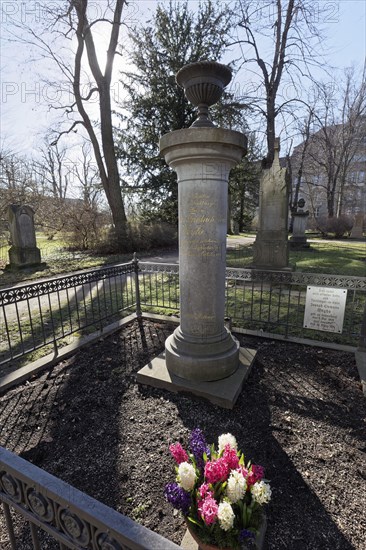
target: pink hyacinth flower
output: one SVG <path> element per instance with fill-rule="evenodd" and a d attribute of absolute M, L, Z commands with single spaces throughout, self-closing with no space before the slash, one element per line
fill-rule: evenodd
<path fill-rule="evenodd" d="M 200 497 L 201 499 L 205 499 L 208 496 L 213 496 L 213 494 L 208 483 L 204 483 L 199 487 L 199 491 Z"/>
<path fill-rule="evenodd" d="M 184 462 L 188 462 L 189 458 L 187 453 L 183 448 L 180 443 L 175 443 L 177 444 L 172 444 L 168 447 L 174 459 L 177 463 L 178 465 Z"/>
<path fill-rule="evenodd" d="M 261 480 L 264 476 L 264 469 L 262 466 L 253 464 L 249 473 L 247 477 L 247 484 L 250 485 L 254 485 L 256 482 Z"/>
<path fill-rule="evenodd" d="M 200 514 L 206 525 L 211 525 L 216 522 L 218 511 L 218 505 L 215 499 L 210 496 L 203 500 L 199 502 L 198 509 Z"/>
<path fill-rule="evenodd" d="M 229 468 L 227 462 L 223 458 L 219 458 L 218 460 L 210 462 L 210 461 L 206 463 L 204 473 L 205 478 L 207 482 L 213 484 L 219 482 L 225 481 L 228 477 L 229 473 Z"/>
<path fill-rule="evenodd" d="M 226 444 L 222 459 L 227 463 L 229 470 L 236 470 L 239 466 L 239 458 L 238 458 L 236 450 L 229 447 L 231 446 L 227 445 Z"/>

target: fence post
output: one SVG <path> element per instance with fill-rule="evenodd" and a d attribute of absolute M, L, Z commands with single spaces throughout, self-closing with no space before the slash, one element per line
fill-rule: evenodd
<path fill-rule="evenodd" d="M 362 321 L 361 330 L 359 341 L 359 346 L 356 351 L 355 354 L 356 363 L 360 378 L 361 382 L 361 387 L 364 394 L 366 397 L 366 301 L 365 303 L 363 317 Z"/>
<path fill-rule="evenodd" d="M 137 318 L 141 318 L 142 314 L 141 305 L 140 293 L 139 278 L 139 261 L 135 252 L 133 255 L 134 273 L 135 283 L 136 305 L 136 314 Z"/>

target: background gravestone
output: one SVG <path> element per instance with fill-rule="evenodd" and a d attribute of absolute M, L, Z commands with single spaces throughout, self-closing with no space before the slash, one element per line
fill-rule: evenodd
<path fill-rule="evenodd" d="M 260 185 L 259 222 L 259 227 L 254 245 L 253 256 L 253 267 L 260 269 L 284 269 L 288 268 L 289 255 L 288 234 L 288 196 L 286 176 L 286 169 L 280 167 L 279 156 L 279 138 L 275 139 L 275 154 L 273 164 L 269 169 L 264 169 L 262 173 Z"/>
<path fill-rule="evenodd" d="M 34 211 L 30 206 L 10 205 L 8 208 L 8 214 L 9 228 L 12 246 L 9 250 L 9 255 L 10 267 L 14 267 L 18 268 L 41 264 L 41 256 L 39 248 L 36 245 L 36 239 L 34 225 Z"/>
<path fill-rule="evenodd" d="M 364 214 L 362 213 L 357 213 L 355 217 L 354 223 L 352 228 L 350 238 L 361 239 L 363 238 L 363 222 Z"/>
<path fill-rule="evenodd" d="M 304 211 L 305 201 L 302 197 L 298 202 L 296 211 L 293 214 L 293 233 L 290 239 L 290 244 L 291 248 L 309 248 L 309 244 L 307 243 L 307 239 L 305 234 L 307 221 L 309 215 L 309 211 Z"/>

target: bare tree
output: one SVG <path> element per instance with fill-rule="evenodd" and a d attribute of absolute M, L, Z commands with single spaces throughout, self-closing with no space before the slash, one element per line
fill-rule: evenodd
<path fill-rule="evenodd" d="M 100 180 L 99 172 L 95 163 L 92 158 L 90 144 L 86 141 L 81 148 L 81 154 L 82 156 L 79 162 L 74 165 L 73 175 L 77 181 L 80 187 L 83 200 L 85 206 L 90 208 L 97 207 L 100 201 L 100 197 L 102 188 Z"/>
<path fill-rule="evenodd" d="M 239 93 L 239 101 L 260 113 L 265 118 L 266 130 L 267 154 L 264 165 L 269 166 L 273 163 L 276 132 L 276 119 L 280 113 L 285 114 L 300 95 L 300 83 L 304 77 L 311 78 L 311 68 L 319 63 L 320 37 L 313 11 L 320 5 L 309 0 L 239 0 L 240 18 L 238 29 L 238 42 L 242 51 L 242 65 L 253 75 L 252 92 Z"/>
<path fill-rule="evenodd" d="M 0 216 L 5 220 L 7 217 L 7 209 L 8 205 L 13 203 L 20 204 L 29 204 L 36 210 L 41 199 L 41 193 L 34 169 L 33 163 L 28 159 L 20 156 L 4 148 L 0 152 Z"/>
<path fill-rule="evenodd" d="M 307 165 L 305 174 L 308 187 L 312 186 L 318 189 L 323 189 L 326 195 L 328 217 L 341 216 L 344 209 L 345 191 L 359 182 L 353 180 L 354 167 L 357 166 L 357 158 L 364 149 L 363 141 L 366 134 L 366 74 L 365 67 L 358 82 L 355 69 L 346 69 L 343 80 L 340 84 L 337 82 L 321 84 L 317 87 L 316 107 L 313 112 L 313 122 L 312 133 L 307 145 L 305 155 Z"/>
<path fill-rule="evenodd" d="M 52 144 L 56 145 L 62 136 L 76 132 L 79 127 L 84 128 L 91 143 L 100 178 L 111 211 L 118 242 L 122 243 L 125 228 L 126 216 L 120 184 L 120 179 L 117 161 L 115 154 L 112 120 L 111 82 L 114 63 L 119 41 L 123 9 L 126 4 L 126 0 L 103 0 L 97 3 L 86 0 L 64 0 L 58 5 L 52 4 L 51 9 L 43 8 L 47 15 L 42 32 L 36 26 L 14 23 L 13 39 L 33 46 L 56 65 L 60 78 L 58 88 L 64 91 L 71 85 L 73 98 L 71 102 L 52 101 L 51 107 L 61 110 L 64 116 L 64 129 L 60 129 Z M 108 41 L 105 65 L 101 67 L 94 35 L 97 26 L 102 26 L 103 32 Z M 97 96 L 98 116 L 92 109 Z M 98 13 L 91 21 L 88 13 Z"/>
<path fill-rule="evenodd" d="M 298 130 L 299 135 L 302 140 L 300 146 L 296 147 L 291 155 L 292 143 L 286 158 L 289 181 L 291 182 L 291 188 L 289 193 L 290 201 L 289 200 L 291 215 L 291 225 L 290 230 L 292 230 L 294 214 L 296 211 L 300 193 L 300 190 L 303 183 L 304 174 L 306 170 L 307 152 L 310 144 L 311 130 L 313 126 L 314 116 L 314 107 L 309 105 L 307 116 L 301 121 L 299 121 Z"/>
<path fill-rule="evenodd" d="M 61 149 L 57 143 L 52 147 L 47 144 L 40 150 L 41 156 L 41 160 L 34 162 L 34 168 L 45 194 L 50 194 L 55 199 L 64 202 L 68 189 L 70 181 L 70 175 L 68 165 L 66 148 Z"/>

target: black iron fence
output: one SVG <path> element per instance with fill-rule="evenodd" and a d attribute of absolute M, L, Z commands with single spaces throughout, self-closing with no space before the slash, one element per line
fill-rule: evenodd
<path fill-rule="evenodd" d="M 179 314 L 179 265 L 140 262 L 136 259 L 128 263 L 73 274 L 26 285 L 0 290 L 0 364 L 8 363 L 31 352 L 48 346 L 56 350 L 67 341 L 68 337 L 79 337 L 96 330 L 101 330 L 109 324 L 132 312 L 138 315 L 142 312 Z M 226 316 L 230 318 L 233 326 L 251 334 L 282 337 L 286 339 L 302 339 L 345 346 L 357 347 L 361 332 L 361 327 L 366 298 L 366 277 L 356 277 L 294 272 L 262 271 L 247 269 L 228 268 L 226 280 Z M 334 333 L 304 328 L 304 314 L 308 286 L 329 287 L 346 290 L 347 294 L 342 332 Z"/>
<path fill-rule="evenodd" d="M 52 347 L 57 351 L 58 346 L 68 342 L 70 336 L 80 336 L 96 330 L 102 330 L 105 325 L 120 318 L 123 314 L 136 308 L 136 281 L 138 265 L 137 260 L 130 263 L 75 273 L 71 275 L 49 279 L 26 285 L 20 285 L 0 290 L 0 364 L 6 363 L 45 346 Z"/>
<path fill-rule="evenodd" d="M 3 506 L 4 518 L 0 518 L 0 523 L 5 519 L 0 536 L 2 550 L 21 550 L 25 548 L 24 541 L 32 540 L 34 550 L 42 548 L 66 550 L 66 548 L 75 549 L 106 550 L 179 550 L 179 546 L 119 513 L 5 449 L 0 446 L 0 500 Z"/>
<path fill-rule="evenodd" d="M 243 329 L 250 334 L 261 336 L 278 336 L 287 339 L 304 340 L 345 347 L 357 347 L 361 333 L 361 328 L 366 298 L 366 277 L 357 277 L 283 271 L 264 271 L 249 269 L 226 268 L 226 314 L 235 328 Z M 141 306 L 143 311 L 161 313 L 165 310 L 179 311 L 178 265 L 140 263 L 140 278 Z M 328 332 L 304 328 L 304 317 L 307 291 L 310 286 L 343 289 L 347 292 L 342 330 L 338 333 Z"/>

